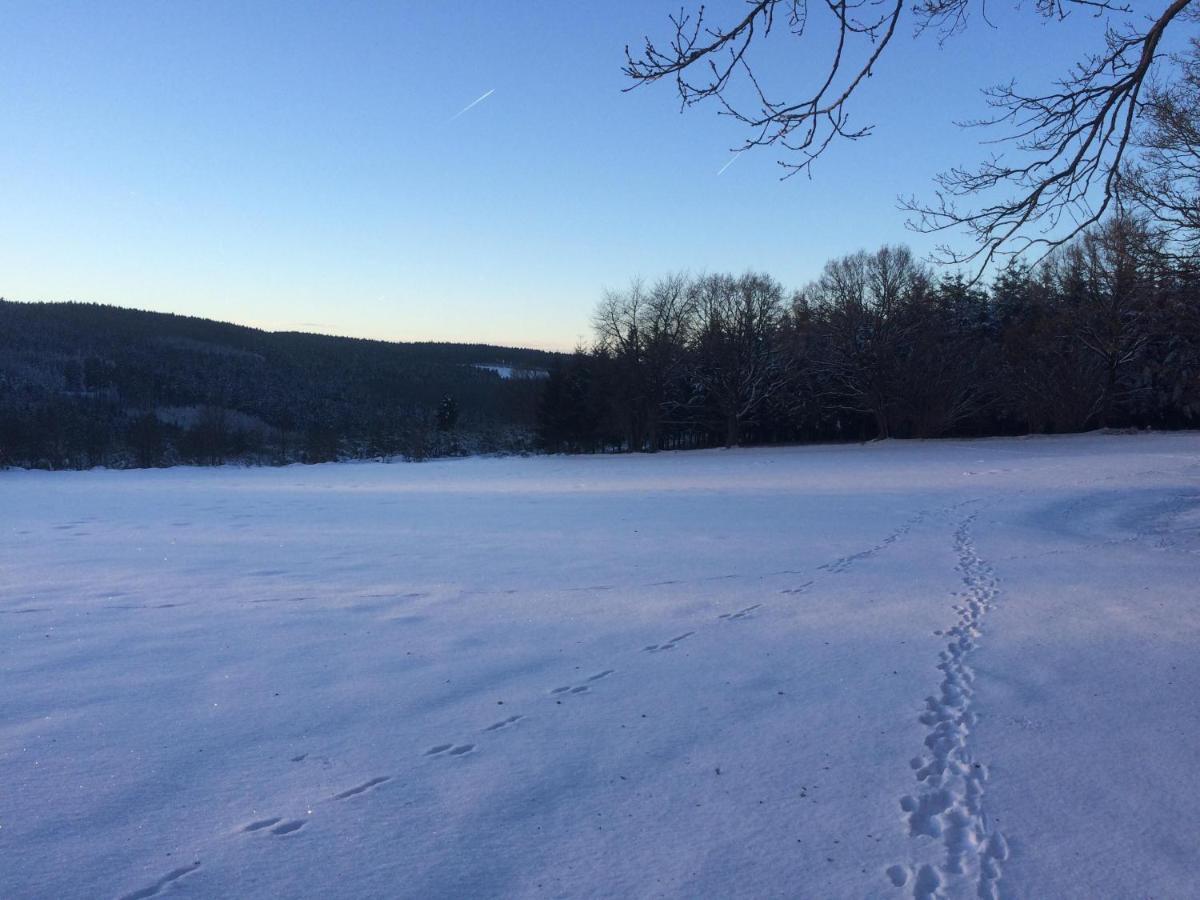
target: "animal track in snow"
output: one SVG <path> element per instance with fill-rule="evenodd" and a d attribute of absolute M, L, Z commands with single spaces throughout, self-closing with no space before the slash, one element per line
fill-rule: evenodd
<path fill-rule="evenodd" d="M 483 729 L 486 732 L 493 732 L 510 726 L 523 719 L 525 716 L 517 714 L 495 723 Z"/>
<path fill-rule="evenodd" d="M 593 683 L 608 677 L 616 672 L 612 669 L 606 669 L 587 678 L 584 684 L 576 685 L 566 685 L 554 688 L 550 692 L 551 695 L 571 694 L 581 694 L 590 691 L 589 683 Z"/>
<path fill-rule="evenodd" d="M 830 563 L 824 564 L 818 567 L 820 570 L 828 572 L 832 574 L 837 574 L 847 570 L 855 562 L 870 557 L 876 551 L 872 548 L 848 556 L 842 557 Z"/>
<path fill-rule="evenodd" d="M 258 831 L 272 826 L 277 824 L 281 821 L 281 817 L 273 817 L 252 822 L 243 827 L 241 831 L 246 833 Z"/>
<path fill-rule="evenodd" d="M 838 574 L 847 570 L 857 562 L 870 558 L 888 547 L 905 536 L 918 524 L 930 516 L 928 511 L 920 511 L 876 544 L 862 551 L 839 558 L 831 562 L 818 566 L 818 570 L 824 571 L 832 574 Z"/>
<path fill-rule="evenodd" d="M 441 744 L 433 747 L 425 752 L 424 756 L 461 756 L 469 753 L 474 750 L 476 745 L 472 744 L 464 744 L 460 745 L 448 744 Z"/>
<path fill-rule="evenodd" d="M 391 780 L 391 776 L 378 776 L 367 781 L 361 784 L 334 795 L 332 799 L 337 800 L 343 800 L 363 793 Z"/>
<path fill-rule="evenodd" d="M 666 650 L 674 649 L 678 643 L 695 634 L 695 631 L 689 631 L 658 644 L 648 645 L 642 649 L 647 652 L 660 652 Z"/>
<path fill-rule="evenodd" d="M 876 544 L 860 552 L 843 557 L 817 567 L 818 571 L 823 571 L 833 574 L 844 572 L 857 562 L 875 555 L 907 535 L 914 527 L 928 518 L 930 514 L 928 511 L 920 511 Z M 754 612 L 762 607 L 761 602 L 739 610 L 718 615 L 718 619 L 729 621 L 751 618 Z M 679 642 L 696 633 L 688 632 L 661 643 L 648 645 L 642 649 L 647 652 L 657 652 L 674 649 Z M 810 579 L 795 587 L 783 589 L 779 593 L 795 595 L 806 592 L 816 581 Z M 800 570 L 784 570 L 770 574 L 775 576 L 800 574 Z M 722 575 L 700 580 L 721 580 L 742 577 L 737 575 Z M 557 688 L 555 692 L 565 692 L 571 688 Z M 663 584 L 683 583 L 670 581 L 656 583 Z"/>
<path fill-rule="evenodd" d="M 971 757 L 967 742 L 976 717 L 971 708 L 974 673 L 967 660 L 979 643 L 984 618 L 997 598 L 999 581 L 992 567 L 979 556 L 970 535 L 974 514 L 963 521 L 954 534 L 958 570 L 965 588 L 954 610 L 960 614 L 957 623 L 940 633 L 951 640 L 939 655 L 938 669 L 943 675 L 938 694 L 928 697 L 919 721 L 929 729 L 924 744 L 926 753 L 910 762 L 918 783 L 918 791 L 899 800 L 911 837 L 925 836 L 941 842 L 945 855 L 943 864 L 921 866 L 912 884 L 913 900 L 932 900 L 943 895 L 943 887 L 956 896 L 972 894 L 984 900 L 996 900 L 1002 863 L 1009 855 L 1004 835 L 989 829 L 981 806 L 988 769 Z M 886 871 L 895 887 L 907 883 L 907 868 L 894 865 Z M 896 871 L 904 873 L 904 881 L 897 881 Z"/>
<path fill-rule="evenodd" d="M 938 892 L 942 885 L 942 880 L 934 866 L 925 863 L 919 870 L 913 885 L 913 894 L 914 900 L 938 900 Z"/>
<path fill-rule="evenodd" d="M 102 607 L 106 609 L 125 610 L 169 609 L 176 608 L 189 605 L 185 603 L 166 603 L 152 604 L 144 603 L 142 604 L 107 604 Z"/>
<path fill-rule="evenodd" d="M 803 593 L 814 584 L 814 581 L 810 580 L 793 588 L 783 589 L 779 593 L 795 595 Z"/>
<path fill-rule="evenodd" d="M 297 820 L 283 821 L 282 817 L 271 817 L 265 819 L 257 820 L 248 824 L 240 830 L 244 833 L 253 833 L 269 829 L 271 834 L 278 835 L 285 835 L 293 833 L 301 829 L 306 824 L 306 820 Z"/>
<path fill-rule="evenodd" d="M 199 860 L 191 864 L 177 868 L 168 873 L 149 886 L 124 895 L 119 900 L 144 900 L 157 895 L 170 884 L 198 869 L 200 865 Z"/>

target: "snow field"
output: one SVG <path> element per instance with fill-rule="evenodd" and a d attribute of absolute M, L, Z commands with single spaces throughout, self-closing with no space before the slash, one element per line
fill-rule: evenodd
<path fill-rule="evenodd" d="M 1183 434 L 915 443 L 610 457 L 463 460 L 421 464 L 75 473 L 0 472 L 0 819 L 0 897 L 296 896 L 301 897 L 1190 897 L 1196 873 L 1200 657 L 1200 530 L 1200 435 Z"/>

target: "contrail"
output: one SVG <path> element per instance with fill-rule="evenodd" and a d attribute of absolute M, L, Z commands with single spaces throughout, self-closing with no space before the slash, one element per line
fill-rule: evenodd
<path fill-rule="evenodd" d="M 447 120 L 447 124 L 453 121 L 487 98 L 495 92 L 495 89 L 490 89 L 461 110 L 449 119 Z"/>
<path fill-rule="evenodd" d="M 738 150 L 729 161 L 728 161 L 720 168 L 716 174 L 719 176 L 723 174 L 738 158 L 744 151 L 745 147 L 741 150 Z"/>

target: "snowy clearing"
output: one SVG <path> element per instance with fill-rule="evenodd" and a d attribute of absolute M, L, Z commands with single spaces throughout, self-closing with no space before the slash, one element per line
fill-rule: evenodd
<path fill-rule="evenodd" d="M 880 897 L 1194 897 L 1200 865 L 1195 800 L 1200 794 L 1200 434 L 1011 439 L 603 457 L 464 460 L 421 464 L 75 473 L 0 472 L 0 897 Z"/>

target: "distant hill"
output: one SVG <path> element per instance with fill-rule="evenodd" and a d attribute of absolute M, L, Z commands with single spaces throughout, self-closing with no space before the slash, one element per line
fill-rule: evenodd
<path fill-rule="evenodd" d="M 48 468 L 80 468 L 98 465 L 142 466 L 233 461 L 276 463 L 401 455 L 409 458 L 500 451 L 522 451 L 532 446 L 538 400 L 544 387 L 543 379 L 502 377 L 507 371 L 547 371 L 557 355 L 544 351 L 475 344 L 385 342 L 293 332 L 272 332 L 198 318 L 85 303 L 22 303 L 0 300 L 0 464 Z"/>

